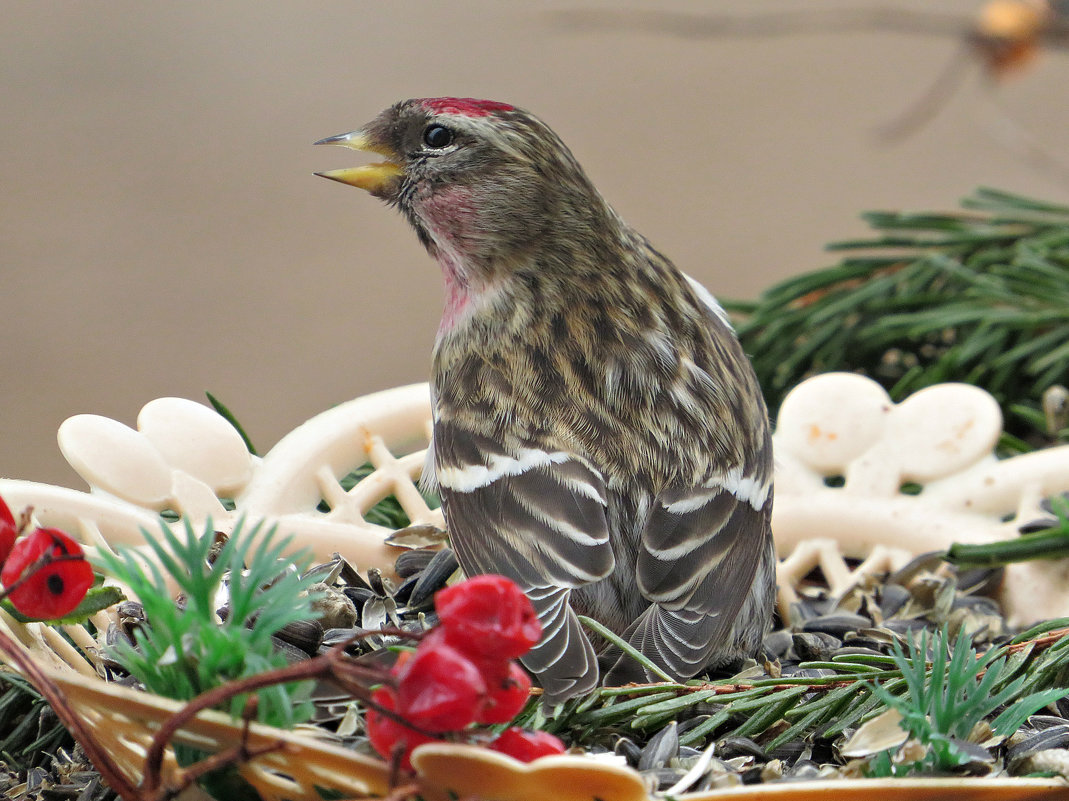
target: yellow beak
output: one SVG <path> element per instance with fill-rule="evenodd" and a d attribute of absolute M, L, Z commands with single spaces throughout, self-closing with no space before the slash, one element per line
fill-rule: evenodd
<path fill-rule="evenodd" d="M 399 157 L 392 150 L 373 142 L 361 131 L 354 132 L 326 138 L 315 143 L 317 145 L 331 144 L 365 152 L 372 152 L 387 157 L 388 161 L 351 168 L 346 168 L 315 173 L 316 175 L 363 189 L 374 195 L 381 195 L 403 172 L 403 168 L 394 160 Z"/>

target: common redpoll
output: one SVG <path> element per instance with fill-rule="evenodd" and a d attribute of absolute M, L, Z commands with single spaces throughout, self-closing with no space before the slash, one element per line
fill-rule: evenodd
<path fill-rule="evenodd" d="M 514 579 L 530 597 L 544 629 L 543 640 L 523 659 L 552 702 L 592 690 L 599 680 L 598 654 L 576 616 L 586 614 L 611 628 L 669 674 L 682 679 L 756 651 L 769 624 L 774 588 L 774 555 L 770 528 L 772 464 L 767 412 L 753 371 L 722 310 L 708 291 L 674 267 L 606 203 L 558 136 L 533 115 L 504 103 L 460 98 L 412 99 L 391 106 L 363 129 L 320 141 L 379 154 L 385 162 L 318 174 L 358 187 L 400 209 L 445 275 L 446 302 L 432 357 L 433 466 L 452 546 L 466 574 L 499 573 Z M 604 682 L 648 679 L 645 670 L 616 650 L 600 648 Z"/>

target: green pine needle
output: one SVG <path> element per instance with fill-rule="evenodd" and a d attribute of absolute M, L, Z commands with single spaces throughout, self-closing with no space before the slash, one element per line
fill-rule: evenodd
<path fill-rule="evenodd" d="M 565 703 L 546 721 L 539 705 L 530 706 L 516 721 L 565 736 L 571 743 L 612 748 L 619 737 L 648 738 L 673 720 L 700 719 L 679 734 L 680 745 L 704 748 L 713 740 L 745 736 L 755 739 L 769 752 L 790 741 L 829 742 L 892 707 L 899 709 L 910 732 L 930 748 L 926 762 L 908 767 L 912 772 L 946 772 L 967 760 L 955 742 L 966 739 L 979 720 L 987 720 L 999 735 L 1017 730 L 1032 713 L 1068 694 L 1065 678 L 1069 671 L 1069 636 L 1038 652 L 1023 639 L 978 655 L 967 636 L 949 643 L 944 631 L 894 649 L 893 655 L 842 655 L 829 661 L 803 663 L 800 667 L 830 673 L 824 676 L 727 680 L 717 685 L 695 682 L 600 688 L 588 696 Z M 880 776 L 880 765 L 891 760 L 879 755 L 870 761 L 869 772 Z M 1054 621 L 1027 634 L 1036 638 L 1059 626 Z"/>
<path fill-rule="evenodd" d="M 619 649 L 628 657 L 635 660 L 645 669 L 665 682 L 672 682 L 673 678 L 643 654 L 598 621 L 585 616 L 579 616 L 580 622 L 587 628 L 593 631 Z"/>
<path fill-rule="evenodd" d="M 789 390 L 809 376 L 828 371 L 855 371 L 879 381 L 897 401 L 920 389 L 940 382 L 961 381 L 983 387 L 1011 412 L 1006 423 L 1013 447 L 1069 441 L 1069 431 L 1047 433 L 1034 417 L 1045 389 L 1056 384 L 1069 385 L 1069 208 L 995 190 L 982 189 L 962 203 L 971 211 L 938 213 L 870 212 L 863 217 L 879 233 L 874 238 L 837 243 L 829 248 L 845 254 L 838 265 L 788 279 L 764 292 L 757 301 L 727 302 L 724 307 L 739 316 L 738 334 L 752 360 L 773 413 Z"/>
<path fill-rule="evenodd" d="M 35 767 L 48 766 L 58 748 L 71 748 L 74 741 L 37 690 L 23 676 L 3 671 L 0 675 L 0 761 L 8 771 L 23 772 Z"/>
<path fill-rule="evenodd" d="M 205 394 L 213 409 L 232 425 L 241 438 L 246 448 L 251 455 L 255 456 L 259 455 L 250 438 L 241 424 L 229 408 L 210 392 L 206 391 Z"/>
<path fill-rule="evenodd" d="M 1069 558 L 1069 497 L 1055 496 L 1049 500 L 1056 518 L 1055 522 L 1047 528 L 1007 540 L 979 545 L 967 544 L 952 544 L 948 550 L 945 558 L 960 567 L 992 567 L 1036 559 L 1054 559 Z"/>

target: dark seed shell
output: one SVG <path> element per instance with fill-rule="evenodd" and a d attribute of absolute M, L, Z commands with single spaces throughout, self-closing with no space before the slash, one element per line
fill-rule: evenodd
<path fill-rule="evenodd" d="M 900 611 L 911 598 L 910 592 L 903 586 L 899 584 L 888 582 L 882 589 L 880 605 L 880 611 L 885 620 L 892 617 Z"/>
<path fill-rule="evenodd" d="M 740 756 L 750 756 L 763 762 L 769 761 L 772 757 L 753 740 L 747 737 L 729 737 L 717 744 L 716 755 L 725 760 Z"/>
<path fill-rule="evenodd" d="M 126 628 L 116 623 L 110 623 L 107 628 L 104 635 L 104 641 L 106 646 L 110 648 L 115 646 L 122 642 L 132 646 L 134 645 L 134 640 L 127 631 Z"/>
<path fill-rule="evenodd" d="M 436 553 L 417 581 L 408 600 L 409 604 L 414 607 L 418 607 L 430 599 L 436 591 L 444 587 L 447 580 L 459 567 L 455 554 L 450 549 L 443 549 Z"/>
<path fill-rule="evenodd" d="M 765 637 L 762 646 L 769 658 L 773 659 L 780 658 L 786 655 L 790 648 L 793 640 L 790 632 L 782 629 L 772 632 Z"/>
<path fill-rule="evenodd" d="M 398 587 L 393 596 L 394 600 L 398 603 L 404 604 L 408 602 L 412 592 L 419 580 L 420 575 L 418 574 L 405 579 Z"/>
<path fill-rule="evenodd" d="M 614 753 L 625 757 L 631 766 L 637 766 L 643 750 L 631 739 L 624 737 L 619 737 L 614 746 Z"/>
<path fill-rule="evenodd" d="M 293 664 L 310 658 L 310 654 L 298 647 L 275 636 L 271 638 L 276 651 L 282 653 L 285 657 L 288 664 Z"/>
<path fill-rule="evenodd" d="M 645 775 L 652 778 L 656 783 L 657 789 L 661 790 L 666 789 L 676 784 L 683 775 L 683 771 L 677 769 L 665 768 L 647 770 Z"/>
<path fill-rule="evenodd" d="M 426 549 L 419 549 L 417 550 L 407 550 L 398 555 L 394 567 L 396 573 L 403 578 L 407 579 L 423 571 L 435 556 L 437 552 Z"/>
<path fill-rule="evenodd" d="M 1037 714 L 1029 717 L 1027 721 L 1027 727 L 1036 731 L 1056 726 L 1069 724 L 1069 720 L 1061 716 L 1046 714 Z"/>
<path fill-rule="evenodd" d="M 885 621 L 883 627 L 895 634 L 902 635 L 907 635 L 913 632 L 920 632 L 928 627 L 924 620 L 915 619 L 909 620 L 899 619 Z"/>
<path fill-rule="evenodd" d="M 809 632 L 824 633 L 840 639 L 849 633 L 872 626 L 873 620 L 860 615 L 840 612 L 821 616 L 807 620 L 803 626 L 803 632 Z"/>
<path fill-rule="evenodd" d="M 1004 576 L 1004 568 L 984 568 L 963 569 L 957 575 L 957 586 L 961 592 L 984 595 L 995 593 L 1001 584 Z"/>
<path fill-rule="evenodd" d="M 362 607 L 364 603 L 372 598 L 378 598 L 377 594 L 368 587 L 345 587 L 343 590 L 344 594 L 354 603 L 358 610 Z"/>
<path fill-rule="evenodd" d="M 369 568 L 367 572 L 367 578 L 369 586 L 377 595 L 382 596 L 391 595 L 394 590 L 392 583 L 384 576 L 378 568 Z"/>
<path fill-rule="evenodd" d="M 140 620 L 145 620 L 145 615 L 143 605 L 135 601 L 125 600 L 120 603 L 116 609 L 118 615 L 122 618 L 128 618 Z"/>
<path fill-rule="evenodd" d="M 1055 748 L 1064 748 L 1069 746 L 1069 724 L 1063 724 L 1032 733 L 1026 736 L 1021 740 L 1007 749 L 1007 757 L 1011 762 L 1021 759 L 1035 752 Z"/>
<path fill-rule="evenodd" d="M 799 740 L 787 742 L 779 746 L 772 752 L 772 756 L 787 763 L 791 763 L 800 758 L 806 752 L 808 747 L 804 741 Z"/>
<path fill-rule="evenodd" d="M 321 652 L 353 638 L 354 635 L 359 634 L 362 629 L 352 628 L 329 628 L 324 631 L 319 652 Z"/>
<path fill-rule="evenodd" d="M 934 551 L 921 554 L 890 575 L 887 582 L 907 586 L 917 577 L 924 573 L 929 573 L 934 571 L 944 564 L 943 552 Z"/>
<path fill-rule="evenodd" d="M 842 641 L 830 634 L 803 632 L 793 635 L 793 647 L 801 661 L 827 661 L 842 645 Z"/>
<path fill-rule="evenodd" d="M 662 767 L 678 754 L 679 742 L 677 724 L 674 720 L 652 737 L 647 745 L 642 750 L 638 763 L 638 770 L 650 770 Z"/>
<path fill-rule="evenodd" d="M 323 639 L 323 627 L 319 620 L 306 620 L 292 621 L 276 631 L 274 636 L 300 649 L 311 656 L 316 654 Z"/>

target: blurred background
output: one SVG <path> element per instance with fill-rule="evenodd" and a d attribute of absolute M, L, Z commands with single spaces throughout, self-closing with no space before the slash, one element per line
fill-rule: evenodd
<path fill-rule="evenodd" d="M 895 144 L 880 139 L 876 131 L 913 105 L 962 47 L 962 36 L 983 3 L 972 0 L 852 2 L 733 0 L 630 2 L 627 9 L 717 16 L 789 10 L 867 9 L 881 12 L 852 31 L 700 36 L 685 23 L 672 32 L 613 13 L 619 4 L 589 0 L 525 3 L 497 0 L 283 3 L 257 1 L 103 4 L 0 1 L 0 476 L 82 486 L 59 454 L 54 431 L 70 415 L 92 411 L 133 425 L 143 403 L 169 394 L 202 400 L 207 389 L 232 408 L 262 453 L 299 423 L 332 405 L 379 389 L 425 380 L 442 300 L 439 273 L 400 217 L 363 193 L 313 177 L 313 171 L 362 163 L 357 153 L 310 146 L 319 138 L 355 129 L 396 100 L 417 96 L 475 96 L 509 101 L 538 113 L 563 137 L 615 208 L 679 265 L 723 297 L 751 297 L 780 278 L 833 263 L 825 243 L 866 233 L 857 215 L 864 209 L 945 209 L 980 184 L 1069 202 L 1066 177 L 1009 142 L 1017 128 L 1029 130 L 1055 155 L 1069 160 L 1068 54 L 1051 50 L 994 86 L 976 60 L 932 118 Z M 887 20 L 933 10 L 960 20 L 906 33 Z"/>

